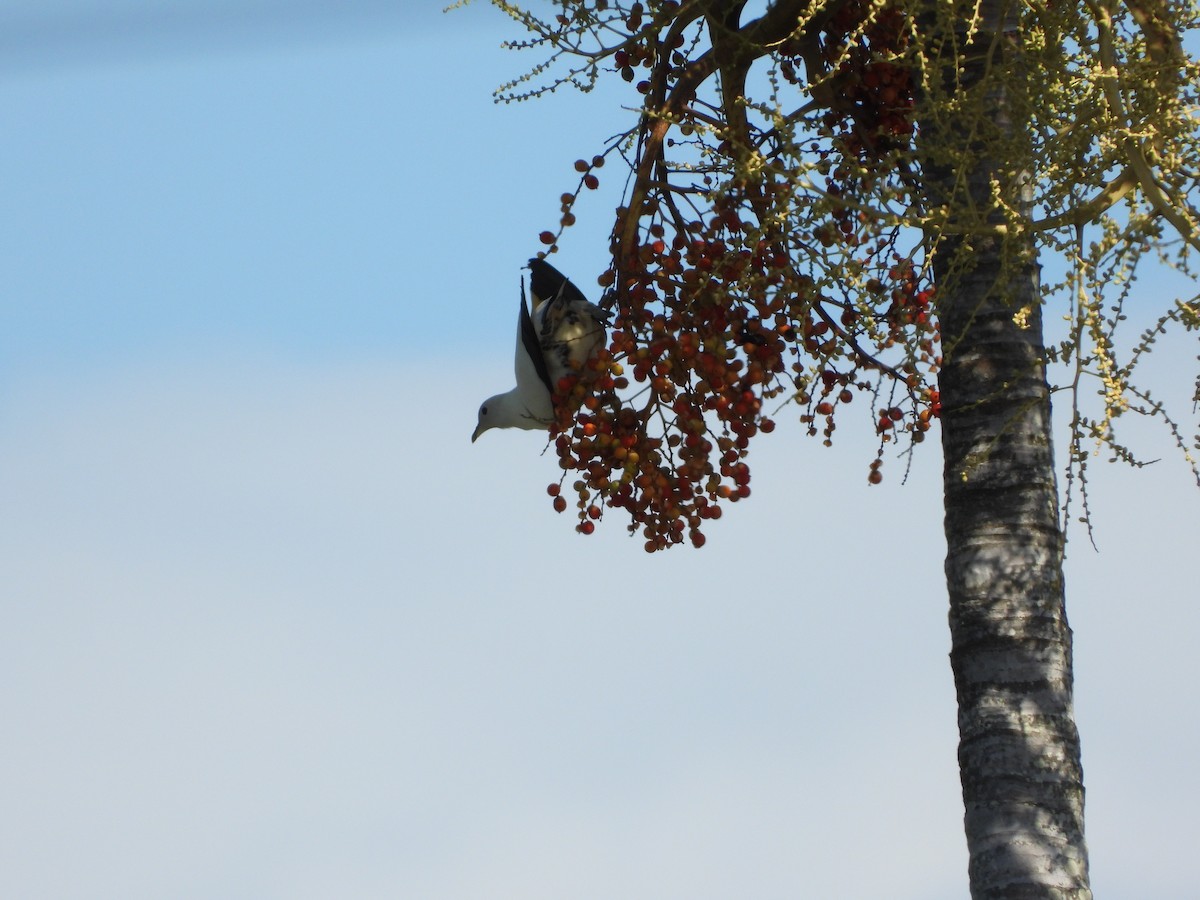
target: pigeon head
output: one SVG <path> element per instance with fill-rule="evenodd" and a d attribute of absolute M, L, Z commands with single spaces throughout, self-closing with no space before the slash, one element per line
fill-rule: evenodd
<path fill-rule="evenodd" d="M 485 432 L 494 428 L 514 428 L 526 430 L 545 430 L 554 416 L 549 394 L 538 384 L 538 389 L 533 391 L 524 390 L 520 387 L 489 398 L 480 406 L 477 423 L 471 439 L 473 443 Z"/>
<path fill-rule="evenodd" d="M 499 416 L 498 397 L 491 397 L 479 407 L 477 425 L 471 437 L 472 444 L 485 432 L 489 429 L 502 426 L 498 420 Z"/>

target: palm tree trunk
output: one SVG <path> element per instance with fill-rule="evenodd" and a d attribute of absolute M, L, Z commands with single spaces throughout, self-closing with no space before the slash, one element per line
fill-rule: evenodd
<path fill-rule="evenodd" d="M 1065 615 L 1061 536 L 1051 443 L 1049 395 L 1044 375 L 1041 318 L 1034 312 L 1023 328 L 1014 323 L 1013 295 L 1029 297 L 1036 311 L 1037 276 L 1033 268 L 1005 280 L 1006 292 L 998 293 L 995 268 L 984 262 L 940 301 L 944 332 L 958 336 L 941 374 L 947 580 L 950 600 L 951 658 L 959 703 L 959 758 L 973 900 L 1044 898 L 1083 900 L 1091 897 L 1083 829 L 1083 790 L 1079 739 L 1073 715 L 1071 633 Z"/>
<path fill-rule="evenodd" d="M 1012 86 L 1020 64 L 1015 17 L 996 0 L 983 8 L 985 27 L 969 45 L 958 35 L 955 65 L 943 72 L 945 89 L 962 97 L 973 91 L 991 131 L 981 138 L 980 117 L 923 124 L 925 141 L 948 154 L 925 168 L 934 201 L 947 204 L 949 232 L 937 245 L 933 257 L 944 354 L 940 376 L 947 555 L 945 567 L 950 602 L 951 658 L 958 698 L 959 754 L 972 900 L 1090 900 L 1079 739 L 1073 715 L 1072 638 L 1064 606 L 1063 551 L 1053 455 L 1049 390 L 1046 382 L 1039 274 L 1031 238 L 1018 228 L 987 230 L 1004 218 L 992 205 L 991 184 L 1006 185 L 1010 205 L 1028 208 L 1027 178 L 1010 160 L 997 159 L 997 146 L 1018 147 L 1023 126 Z M 959 115 L 971 118 L 969 102 Z"/>

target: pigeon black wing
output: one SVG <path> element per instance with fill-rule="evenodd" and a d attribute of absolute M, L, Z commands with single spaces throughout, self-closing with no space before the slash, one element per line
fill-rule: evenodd
<path fill-rule="evenodd" d="M 528 308 L 525 292 L 524 279 L 521 280 L 521 297 L 519 327 L 520 339 L 525 351 L 526 355 L 533 365 L 538 378 L 552 395 L 554 391 L 547 368 L 541 344 Z"/>

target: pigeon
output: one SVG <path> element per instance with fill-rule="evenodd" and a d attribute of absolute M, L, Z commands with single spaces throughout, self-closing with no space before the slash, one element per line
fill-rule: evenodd
<path fill-rule="evenodd" d="M 490 397 L 480 406 L 477 425 L 472 435 L 472 444 L 483 433 L 492 428 L 542 429 L 547 427 L 554 417 L 549 377 L 534 325 L 528 309 L 522 279 L 521 296 L 514 363 L 516 386 L 507 392 Z"/>
<path fill-rule="evenodd" d="M 580 372 L 591 357 L 605 343 L 607 312 L 587 301 L 582 292 L 550 264 L 535 258 L 530 260 L 533 310 L 531 314 L 526 301 L 523 280 L 514 365 L 517 385 L 508 392 L 490 397 L 481 405 L 472 441 L 491 428 L 545 429 L 555 418 L 552 398 L 562 377 Z"/>

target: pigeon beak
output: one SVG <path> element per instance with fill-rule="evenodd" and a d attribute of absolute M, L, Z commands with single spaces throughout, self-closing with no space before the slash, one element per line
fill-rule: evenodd
<path fill-rule="evenodd" d="M 482 425 L 478 425 L 472 434 L 471 438 L 471 442 L 474 443 L 481 434 L 485 430 Z"/>

